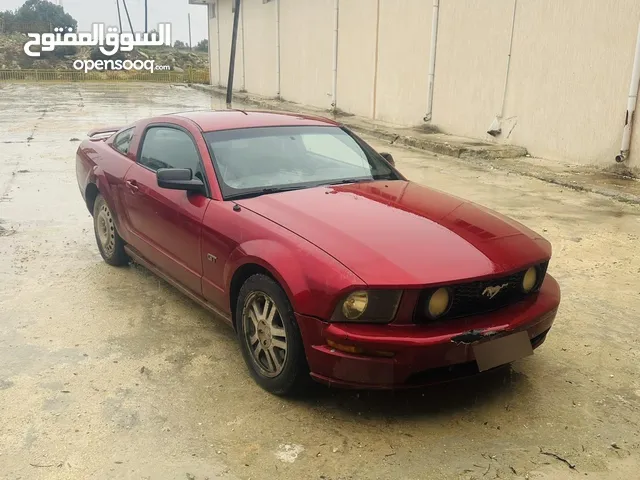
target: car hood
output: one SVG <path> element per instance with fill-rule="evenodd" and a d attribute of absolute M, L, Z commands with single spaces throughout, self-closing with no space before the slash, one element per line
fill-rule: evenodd
<path fill-rule="evenodd" d="M 550 244 L 534 232 L 517 222 L 485 208 L 436 190 L 412 182 L 402 181 L 376 181 L 349 185 L 320 187 L 266 195 L 236 201 L 243 207 L 263 216 L 302 237 L 335 258 L 369 285 L 382 286 L 411 286 L 447 283 L 511 273 L 534 263 L 548 260 L 551 254 Z"/>

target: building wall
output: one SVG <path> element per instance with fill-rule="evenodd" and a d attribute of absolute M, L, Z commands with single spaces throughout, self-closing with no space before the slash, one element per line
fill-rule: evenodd
<path fill-rule="evenodd" d="M 513 0 L 493 0 L 489 2 L 481 0 L 467 0 L 460 2 L 446 0 L 441 2 L 438 35 L 433 114 L 433 122 L 443 130 L 465 136 L 480 137 L 489 137 L 486 133 L 493 119 L 500 111 L 504 87 L 513 12 Z M 520 0 L 520 4 L 529 0 Z"/>
<path fill-rule="evenodd" d="M 609 8 L 594 0 L 564 0 L 560 2 L 547 0 L 523 2 L 514 40 L 513 73 L 509 110 L 510 115 L 516 115 L 525 122 L 514 132 L 513 143 L 533 146 L 532 151 L 541 156 L 552 158 L 566 158 L 578 162 L 610 162 L 619 151 L 640 16 L 640 3 L 635 0 L 617 0 L 614 8 Z M 640 135 L 635 135 L 635 165 L 640 166 Z M 635 126 L 640 129 L 640 122 L 635 121 Z M 539 25 L 535 31 L 532 24 Z"/>
<path fill-rule="evenodd" d="M 378 0 L 351 0 L 341 3 L 339 21 L 338 81 L 337 104 L 340 109 L 357 115 L 369 117 L 373 115 L 373 92 L 376 67 L 376 42 L 377 20 L 376 9 L 369 7 Z"/>
<path fill-rule="evenodd" d="M 331 107 L 333 43 L 333 0 L 280 0 L 281 26 L 281 94 L 283 98 L 295 102 L 329 108 Z"/>
<path fill-rule="evenodd" d="M 428 0 L 380 0 L 380 11 L 379 62 L 376 98 L 377 111 L 376 118 L 393 123 L 413 125 L 421 123 L 426 111 L 428 92 L 428 78 L 431 29 L 431 9 Z"/>
<path fill-rule="evenodd" d="M 239 53 L 245 55 L 244 63 L 246 71 L 246 90 L 260 95 L 275 96 L 277 82 L 276 67 L 276 30 L 274 25 L 276 17 L 276 1 L 263 5 L 261 1 L 245 1 L 242 6 L 241 13 L 245 16 L 242 23 L 244 31 L 244 43 Z"/>
<path fill-rule="evenodd" d="M 432 123 L 448 133 L 486 140 L 523 145 L 535 156 L 585 163 L 611 164 L 619 149 L 640 14 L 640 1 L 618 0 L 614 9 L 596 0 L 517 0 L 510 74 L 506 93 L 502 136 L 495 139 L 486 133 L 502 106 L 514 4 L 514 0 L 440 0 L 440 11 Z M 337 108 L 351 113 L 402 125 L 421 125 L 427 109 L 429 57 L 433 6 L 429 0 L 341 0 L 339 18 Z M 329 109 L 332 103 L 334 0 L 280 0 L 281 94 L 283 99 Z M 276 0 L 242 0 L 244 19 L 238 49 L 235 86 L 245 85 L 249 92 L 270 96 L 276 96 Z M 217 71 L 217 20 L 220 24 L 221 84 L 226 85 L 233 18 L 230 0 L 219 0 L 219 18 L 211 20 L 211 59 Z M 640 167 L 640 131 L 633 136 L 631 164 Z M 216 71 L 211 81 L 219 83 Z"/>

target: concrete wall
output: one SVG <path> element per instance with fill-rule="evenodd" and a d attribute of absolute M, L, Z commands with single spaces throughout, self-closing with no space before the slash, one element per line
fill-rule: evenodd
<path fill-rule="evenodd" d="M 509 44 L 513 14 L 513 0 L 493 0 L 489 2 L 483 0 L 449 1 L 441 1 L 434 95 L 433 118 L 434 123 L 444 130 L 464 136 L 485 137 L 492 120 L 500 111 L 504 88 Z M 528 0 L 519 0 L 520 4 Z"/>
<path fill-rule="evenodd" d="M 640 1 L 618 0 L 613 7 L 596 0 L 517 0 L 511 67 L 505 103 L 503 133 L 497 140 L 485 133 L 502 106 L 514 0 L 441 0 L 432 124 L 448 133 L 525 146 L 535 156 L 585 163 L 611 164 L 619 149 L 640 13 Z M 421 125 L 427 108 L 432 2 L 425 0 L 344 0 L 340 1 L 337 107 L 347 112 L 402 125 Z M 281 94 L 283 99 L 330 109 L 332 88 L 334 0 L 280 0 Z M 276 1 L 243 0 L 243 18 L 238 49 L 235 85 L 261 95 L 277 95 L 276 69 Z M 233 17 L 230 0 L 218 0 L 219 18 L 211 20 L 212 83 L 226 84 Z M 640 132 L 633 137 L 631 164 L 640 167 Z M 217 23 L 220 27 L 221 71 L 217 72 Z"/>
<path fill-rule="evenodd" d="M 568 158 L 577 162 L 610 162 L 620 147 L 621 138 L 640 15 L 640 3 L 635 0 L 617 0 L 614 8 L 604 7 L 602 3 L 592 0 L 537 1 L 522 2 L 514 40 L 514 66 L 509 97 L 509 115 L 517 115 L 524 123 L 514 132 L 513 143 L 535 146 L 531 149 L 542 156 L 553 158 Z M 640 134 L 635 139 L 635 165 L 640 165 Z M 532 28 L 532 23 L 538 25 L 537 31 Z M 636 121 L 635 126 L 640 128 L 640 122 Z"/>
<path fill-rule="evenodd" d="M 339 29 L 338 82 L 337 104 L 340 109 L 358 115 L 369 117 L 373 116 L 374 100 L 373 94 L 376 66 L 377 10 L 369 7 L 378 0 L 352 0 L 343 2 L 340 6 Z"/>
<path fill-rule="evenodd" d="M 426 112 L 428 89 L 428 72 L 431 29 L 431 10 L 428 0 L 380 0 L 380 24 L 378 81 L 376 96 L 377 113 L 375 118 L 399 124 L 420 124 Z"/>
<path fill-rule="evenodd" d="M 245 56 L 244 63 L 246 69 L 245 84 L 247 91 L 262 95 L 271 96 L 275 95 L 277 81 L 276 70 L 276 30 L 274 26 L 276 15 L 276 5 L 274 1 L 263 5 L 261 1 L 248 1 L 243 3 L 241 13 L 245 16 L 241 24 L 244 30 L 243 43 L 239 52 Z"/>
<path fill-rule="evenodd" d="M 332 80 L 333 16 L 333 0 L 280 0 L 281 22 L 281 93 L 283 98 L 294 102 L 330 108 L 331 103 Z M 261 4 L 261 0 L 255 2 Z"/>
<path fill-rule="evenodd" d="M 512 57 L 505 109 L 505 135 L 499 140 L 525 146 L 535 155 L 553 159 L 564 159 L 578 163 L 611 163 L 619 150 L 640 12 L 640 3 L 633 0 L 621 0 L 612 8 L 603 8 L 603 4 L 594 0 L 519 0 L 517 5 Z M 451 133 L 480 138 L 491 138 L 484 135 L 494 117 L 500 110 L 504 88 L 511 23 L 513 16 L 513 0 L 468 0 L 460 2 L 443 0 L 439 33 L 434 108 L 434 123 Z M 640 135 L 635 135 L 636 164 L 640 166 Z"/>

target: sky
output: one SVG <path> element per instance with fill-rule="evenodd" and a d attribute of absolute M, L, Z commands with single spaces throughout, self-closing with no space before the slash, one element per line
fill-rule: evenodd
<path fill-rule="evenodd" d="M 172 23 L 172 42 L 179 40 L 188 43 L 188 14 L 191 13 L 192 41 L 194 46 L 201 40 L 207 38 L 207 7 L 203 5 L 189 5 L 188 0 L 147 0 L 149 11 L 149 29 L 157 28 L 158 23 Z M 62 0 L 62 4 L 66 12 L 72 15 L 78 22 L 78 31 L 91 32 L 91 23 L 104 23 L 108 26 L 118 26 L 118 22 L 116 0 Z M 135 32 L 144 32 L 144 0 L 126 0 Z M 17 9 L 23 4 L 25 0 L 0 0 L 0 11 Z M 123 20 L 123 28 L 128 31 L 128 25 L 121 0 L 121 8 Z"/>

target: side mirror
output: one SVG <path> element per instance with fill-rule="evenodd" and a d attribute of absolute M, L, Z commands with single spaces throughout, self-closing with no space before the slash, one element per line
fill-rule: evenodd
<path fill-rule="evenodd" d="M 395 166 L 395 162 L 393 156 L 389 153 L 385 153 L 387 152 L 379 154 L 393 166 Z"/>
<path fill-rule="evenodd" d="M 158 186 L 162 188 L 198 193 L 204 193 L 204 184 L 199 178 L 193 178 L 191 169 L 171 168 L 161 168 L 163 169 L 158 169 L 156 173 Z"/>

